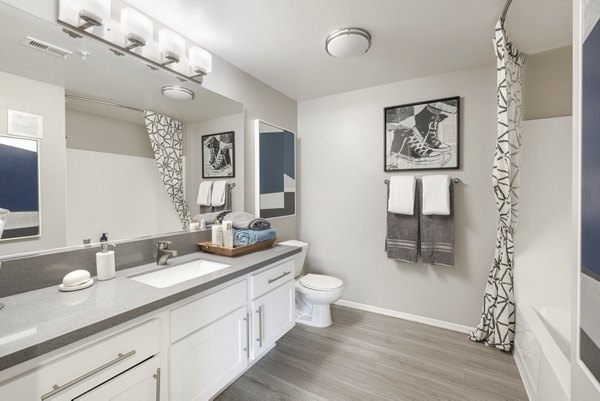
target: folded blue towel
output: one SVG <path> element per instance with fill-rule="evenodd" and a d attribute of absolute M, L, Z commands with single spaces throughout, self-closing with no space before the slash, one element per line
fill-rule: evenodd
<path fill-rule="evenodd" d="M 234 229 L 234 247 L 249 245 L 268 240 L 276 238 L 276 229 L 269 229 L 257 231 L 258 230 L 240 230 Z"/>

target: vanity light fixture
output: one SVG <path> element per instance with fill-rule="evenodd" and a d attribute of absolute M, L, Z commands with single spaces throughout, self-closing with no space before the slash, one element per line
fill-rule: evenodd
<path fill-rule="evenodd" d="M 159 31 L 159 48 L 164 60 L 161 64 L 164 66 L 177 62 L 185 55 L 185 40 L 182 36 L 166 28 Z"/>
<path fill-rule="evenodd" d="M 181 100 L 193 100 L 195 95 L 193 91 L 187 88 L 181 87 L 182 86 L 168 85 L 170 86 L 165 86 L 160 89 L 163 95 L 172 99 Z"/>
<path fill-rule="evenodd" d="M 207 74 L 212 71 L 212 55 L 208 51 L 196 46 L 194 46 L 189 49 L 189 61 L 190 67 L 194 76 L 202 76 Z"/>
<path fill-rule="evenodd" d="M 121 29 L 129 44 L 125 48 L 129 50 L 140 46 L 144 46 L 153 39 L 153 24 L 152 20 L 140 12 L 130 7 L 126 7 L 121 10 Z"/>
<path fill-rule="evenodd" d="M 163 70 L 178 78 L 182 82 L 190 80 L 201 85 L 203 76 L 211 72 L 212 68 L 212 55 L 176 32 L 137 10 L 121 0 L 58 0 L 59 5 L 58 16 L 58 23 L 66 27 L 62 30 L 73 38 L 89 37 L 106 45 L 111 52 L 118 56 L 128 56 L 136 58 L 153 70 Z M 120 21 L 111 19 L 113 15 L 120 16 Z M 142 46 L 145 50 L 139 51 Z"/>
<path fill-rule="evenodd" d="M 84 23 L 78 26 L 80 29 L 85 30 L 89 28 L 103 25 L 105 20 L 110 18 L 111 0 L 78 0 L 69 2 L 74 6 L 78 7 L 78 14 L 80 19 L 84 21 Z"/>
<path fill-rule="evenodd" d="M 361 55 L 367 52 L 371 45 L 371 36 L 368 31 L 361 28 L 350 27 L 337 30 L 328 35 L 325 41 L 325 49 L 328 54 L 334 57 L 353 57 Z"/>

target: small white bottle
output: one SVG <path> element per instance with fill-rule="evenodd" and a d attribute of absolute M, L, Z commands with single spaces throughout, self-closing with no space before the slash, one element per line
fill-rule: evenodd
<path fill-rule="evenodd" d="M 212 241 L 213 245 L 218 246 L 223 246 L 223 233 L 222 226 L 219 224 L 214 224 L 212 227 Z"/>
<path fill-rule="evenodd" d="M 233 230 L 232 221 L 224 221 L 222 222 L 223 232 L 223 246 L 226 248 L 232 248 L 234 247 L 233 242 Z"/>
<path fill-rule="evenodd" d="M 97 280 L 107 280 L 111 279 L 115 277 L 115 251 L 109 251 L 109 245 L 116 246 L 107 242 L 101 242 L 101 251 L 96 254 Z"/>

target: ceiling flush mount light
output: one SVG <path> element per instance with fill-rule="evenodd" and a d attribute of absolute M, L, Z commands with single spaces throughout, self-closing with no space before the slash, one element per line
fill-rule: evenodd
<path fill-rule="evenodd" d="M 189 49 L 189 62 L 192 73 L 198 76 L 205 75 L 212 71 L 212 55 L 208 52 L 200 47 L 194 46 Z"/>
<path fill-rule="evenodd" d="M 125 48 L 129 50 L 140 46 L 144 46 L 153 39 L 153 23 L 151 19 L 133 8 L 127 7 L 121 10 L 121 28 L 129 44 Z"/>
<path fill-rule="evenodd" d="M 77 5 L 79 18 L 85 22 L 78 27 L 83 30 L 92 27 L 104 25 L 104 20 L 110 18 L 110 14 L 111 0 L 83 0 L 79 1 L 72 1 L 73 6 Z"/>
<path fill-rule="evenodd" d="M 328 54 L 334 57 L 352 57 L 361 55 L 367 52 L 371 44 L 371 35 L 366 30 L 359 28 L 344 28 L 335 31 L 326 37 L 325 48 Z"/>
<path fill-rule="evenodd" d="M 189 89 L 183 87 L 177 86 L 165 86 L 161 88 L 161 90 L 163 95 L 172 99 L 181 100 L 193 100 L 195 95 L 193 91 Z"/>

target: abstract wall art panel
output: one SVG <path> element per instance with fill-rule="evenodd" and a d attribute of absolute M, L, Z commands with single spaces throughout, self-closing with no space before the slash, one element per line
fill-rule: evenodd
<path fill-rule="evenodd" d="M 256 119 L 256 165 L 257 169 L 256 180 L 257 195 L 256 204 L 256 214 L 263 218 L 272 218 L 296 215 L 296 183 L 295 152 L 295 133 Z"/>

